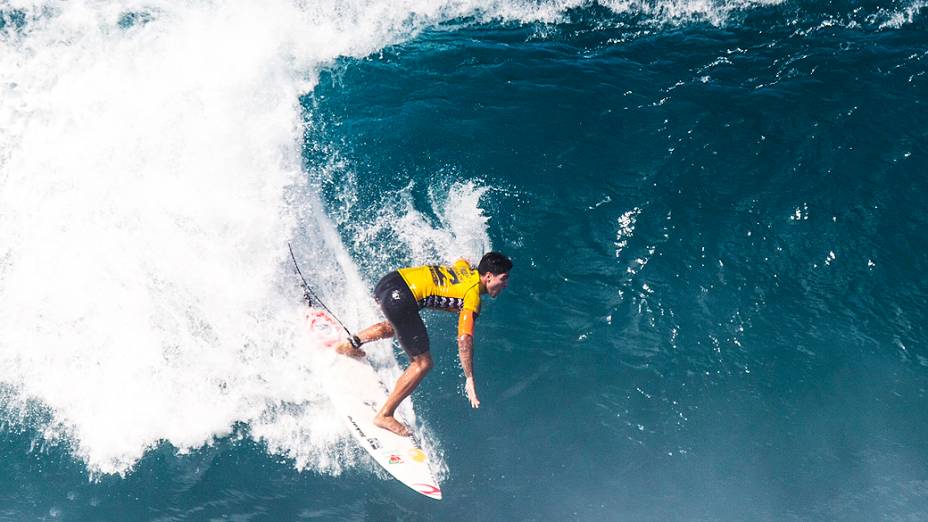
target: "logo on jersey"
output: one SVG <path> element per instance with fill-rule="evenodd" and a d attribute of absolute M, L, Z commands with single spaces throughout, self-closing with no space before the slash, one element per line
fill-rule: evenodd
<path fill-rule="evenodd" d="M 437 286 L 446 286 L 447 282 L 453 285 L 460 283 L 460 276 L 455 268 L 435 265 L 429 265 L 429 269 L 434 283 Z"/>
<path fill-rule="evenodd" d="M 394 300 L 400 300 L 401 298 L 400 294 L 398 290 L 393 290 L 391 294 L 391 298 Z"/>

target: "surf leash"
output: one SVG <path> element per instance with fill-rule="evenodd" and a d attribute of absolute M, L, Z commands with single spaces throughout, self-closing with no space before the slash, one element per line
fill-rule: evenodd
<path fill-rule="evenodd" d="M 356 349 L 360 347 L 363 343 L 359 337 L 351 332 L 345 325 L 322 301 L 309 286 L 299 267 L 290 243 L 288 241 L 288 246 L 295 269 L 301 280 L 304 288 L 304 298 L 309 306 L 313 306 L 314 303 L 320 305 L 345 331 L 349 335 L 348 339 L 351 345 Z"/>

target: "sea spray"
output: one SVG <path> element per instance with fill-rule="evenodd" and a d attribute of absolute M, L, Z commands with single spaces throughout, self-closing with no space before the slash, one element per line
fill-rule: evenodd
<path fill-rule="evenodd" d="M 326 3 L 307 5 L 271 1 L 260 8 L 224 3 L 51 3 L 3 6 L 4 21 L 15 11 L 18 24 L 5 23 L 0 44 L 0 83 L 4 100 L 0 114 L 0 296 L 0 379 L 18 400 L 6 401 L 5 416 L 16 417 L 13 405 L 40 404 L 51 413 L 41 429 L 50 437 L 66 438 L 93 473 L 127 473 L 148 448 L 166 442 L 183 451 L 208 444 L 243 422 L 274 451 L 294 457 L 298 466 L 338 473 L 340 458 L 329 450 L 344 438 L 318 385 L 312 347 L 303 330 L 301 306 L 283 247 L 291 238 L 312 268 L 308 272 L 346 321 L 357 326 L 377 318 L 367 288 L 313 191 L 306 188 L 299 143 L 302 118 L 298 95 L 313 87 L 318 69 L 338 55 L 362 56 L 456 12 L 447 6 L 411 3 L 404 9 L 376 1 L 353 10 Z M 379 358 L 393 376 L 399 371 L 388 349 Z"/>

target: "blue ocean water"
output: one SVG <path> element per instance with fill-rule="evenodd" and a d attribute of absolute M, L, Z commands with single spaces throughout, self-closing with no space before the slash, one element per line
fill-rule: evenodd
<path fill-rule="evenodd" d="M 674 0 L 647 2 L 270 4 L 261 9 L 216 3 L 88 6 L 0 3 L 0 298 L 0 520 L 918 520 L 928 516 L 928 296 L 925 204 L 928 191 L 928 2 L 702 2 Z M 476 331 L 475 372 L 482 408 L 471 411 L 463 393 L 451 315 L 426 315 L 436 366 L 413 397 L 418 427 L 431 438 L 445 500 L 427 500 L 388 477 L 352 443 L 320 387 L 326 369 L 301 336 L 298 293 L 285 242 L 293 241 L 312 285 L 353 329 L 378 318 L 366 295 L 380 275 L 399 266 L 477 256 L 490 248 L 506 252 L 516 263 L 508 290 L 485 304 Z M 370 347 L 387 376 L 406 363 L 399 349 Z"/>

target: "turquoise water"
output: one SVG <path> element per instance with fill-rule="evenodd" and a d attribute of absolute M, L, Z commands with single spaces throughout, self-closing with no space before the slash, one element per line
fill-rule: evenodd
<path fill-rule="evenodd" d="M 1 3 L 0 206 L 0 520 L 113 520 L 303 519 L 434 520 L 917 520 L 928 513 L 926 251 L 928 32 L 926 3 L 667 2 L 297 5 L 271 3 L 260 10 L 232 5 L 51 7 L 42 10 Z M 430 501 L 390 479 L 352 443 L 324 394 L 326 356 L 306 339 L 286 242 L 292 241 L 314 289 L 354 329 L 379 318 L 367 295 L 381 274 L 400 266 L 502 250 L 516 263 L 508 290 L 485 305 L 476 327 L 475 371 L 482 408 L 471 410 L 463 394 L 451 315 L 427 314 L 436 367 L 412 398 L 418 428 L 431 439 L 445 500 Z M 406 362 L 400 350 L 385 344 L 368 350 L 387 379 Z"/>

